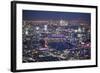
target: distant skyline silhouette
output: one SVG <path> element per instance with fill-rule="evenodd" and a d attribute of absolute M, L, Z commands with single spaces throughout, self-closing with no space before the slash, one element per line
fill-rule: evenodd
<path fill-rule="evenodd" d="M 91 21 L 91 14 L 89 13 L 85 13 L 71 12 L 63 12 L 49 11 L 43 11 L 29 10 L 23 10 L 23 20 L 62 20 L 60 19 L 65 20 L 81 20 L 86 21 L 89 25 Z"/>

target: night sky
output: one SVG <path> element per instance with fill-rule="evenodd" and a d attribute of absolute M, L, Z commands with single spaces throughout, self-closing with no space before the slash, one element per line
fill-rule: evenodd
<path fill-rule="evenodd" d="M 69 12 L 62 12 L 48 11 L 42 11 L 28 10 L 23 10 L 23 20 L 35 20 L 33 19 L 38 20 L 49 20 L 47 19 L 52 20 L 62 20 L 60 19 L 67 20 L 75 20 L 79 19 L 84 20 L 88 22 L 90 22 L 91 16 L 91 14 L 89 13 L 83 13 Z"/>

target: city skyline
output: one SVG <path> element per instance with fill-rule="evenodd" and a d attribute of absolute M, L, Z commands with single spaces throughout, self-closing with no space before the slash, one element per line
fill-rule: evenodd
<path fill-rule="evenodd" d="M 70 12 L 63 12 L 49 11 L 43 11 L 29 10 L 23 10 L 23 20 L 42 20 L 40 21 L 45 20 L 63 20 L 76 21 L 74 20 L 79 21 L 81 21 L 79 22 L 83 21 L 87 23 L 88 24 L 92 24 L 90 23 L 91 21 L 91 14 L 89 13 L 84 13 Z"/>
<path fill-rule="evenodd" d="M 61 12 L 43 11 L 25 10 L 23 10 L 23 29 L 22 33 L 23 39 L 23 63 L 30 62 L 36 62 L 53 61 L 71 60 L 82 60 L 91 59 L 91 30 L 90 32 L 91 28 L 90 20 L 91 22 L 91 17 L 89 13 L 84 13 L 66 12 Z"/>

